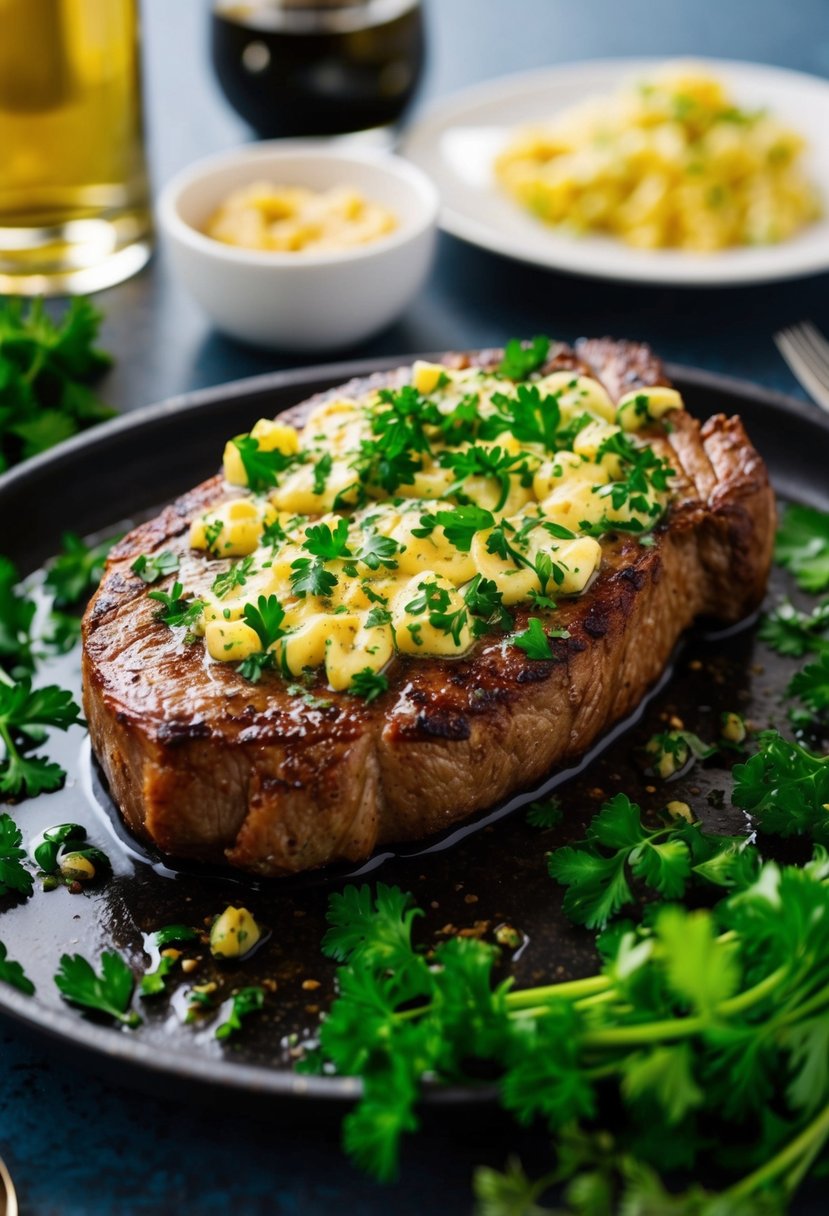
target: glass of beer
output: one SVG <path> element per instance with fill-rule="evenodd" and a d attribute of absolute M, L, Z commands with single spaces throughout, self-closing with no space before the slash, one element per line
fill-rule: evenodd
<path fill-rule="evenodd" d="M 145 264 L 151 249 L 151 223 L 142 126 L 138 0 L 0 0 L 0 294 L 52 294 L 96 291 L 129 277 Z"/>

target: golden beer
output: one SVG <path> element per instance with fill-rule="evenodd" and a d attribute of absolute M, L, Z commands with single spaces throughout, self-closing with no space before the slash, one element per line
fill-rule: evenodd
<path fill-rule="evenodd" d="M 0 0 L 0 293 L 29 294 L 93 291 L 117 283 L 138 270 L 149 257 L 151 225 L 142 129 L 138 0 Z"/>

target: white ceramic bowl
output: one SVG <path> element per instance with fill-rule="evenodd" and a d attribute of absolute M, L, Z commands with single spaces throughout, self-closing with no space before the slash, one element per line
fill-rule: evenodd
<path fill-rule="evenodd" d="M 178 174 L 161 192 L 157 213 L 178 277 L 220 330 L 240 340 L 262 346 L 304 351 L 337 349 L 357 343 L 394 321 L 422 286 L 433 256 L 438 208 L 438 196 L 428 177 L 409 163 L 390 154 L 338 150 L 294 142 L 275 141 L 251 145 L 201 160 Z M 321 190 L 347 184 L 396 213 L 399 226 L 386 237 L 352 250 L 319 254 L 263 252 L 238 248 L 209 238 L 200 229 L 230 192 L 260 180 Z"/>

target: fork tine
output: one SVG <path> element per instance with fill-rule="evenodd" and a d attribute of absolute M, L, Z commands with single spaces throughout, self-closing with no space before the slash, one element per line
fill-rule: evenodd
<path fill-rule="evenodd" d="M 825 369 L 827 382 L 829 379 L 829 343 L 817 327 L 812 322 L 805 322 L 800 324 L 800 330 L 804 343 L 814 352 L 820 363 L 821 367 Z"/>
<path fill-rule="evenodd" d="M 797 379 L 821 408 L 829 413 L 829 385 L 813 367 L 812 361 L 804 354 L 796 333 L 793 337 L 790 329 L 774 335 L 775 344 Z"/>

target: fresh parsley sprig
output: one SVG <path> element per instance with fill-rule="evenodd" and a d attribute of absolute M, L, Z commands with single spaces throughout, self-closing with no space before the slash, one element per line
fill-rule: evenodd
<path fill-rule="evenodd" d="M 19 576 L 16 566 L 7 558 L 0 555 L 0 668 L 5 668 L 14 676 L 24 675 L 33 671 L 35 664 L 33 625 L 37 609 L 35 602 L 19 588 Z"/>
<path fill-rule="evenodd" d="M 759 631 L 759 637 L 776 652 L 785 656 L 799 658 L 809 653 L 829 648 L 829 599 L 825 599 L 809 613 L 798 610 L 788 600 L 784 600 L 774 609 L 765 616 Z"/>
<path fill-rule="evenodd" d="M 27 754 L 29 749 L 45 740 L 47 727 L 64 730 L 81 721 L 81 712 L 69 692 L 54 685 L 33 689 L 30 678 L 25 677 L 16 682 L 0 678 L 0 745 L 3 755 L 0 765 L 0 793 L 10 798 L 30 797 L 59 789 L 65 778 L 65 772 L 59 765 L 44 758 Z"/>
<path fill-rule="evenodd" d="M 736 765 L 732 771 L 734 782 L 732 802 L 750 813 L 762 831 L 781 836 L 805 835 L 820 844 L 829 845 L 829 756 L 818 756 L 774 731 L 765 731 L 758 736 L 758 751 L 744 763 Z"/>
<path fill-rule="evenodd" d="M 22 847 L 22 834 L 12 818 L 6 813 L 0 815 L 0 898 L 11 894 L 26 897 L 31 896 L 33 889 L 33 878 L 30 872 L 22 863 L 26 856 L 26 852 Z"/>
<path fill-rule="evenodd" d="M 733 1138 L 724 1133 L 737 1120 L 744 1130 L 743 1174 L 732 1182 L 717 1206 L 687 1208 L 695 1214 L 738 1211 L 731 1199 L 763 1196 L 772 1185 L 790 1194 L 829 1138 L 829 1075 L 814 1062 L 825 1059 L 829 985 L 829 864 L 825 856 L 803 870 L 766 865 L 753 881 L 709 910 L 689 911 L 673 904 L 657 908 L 649 924 L 608 938 L 603 971 L 588 978 L 517 991 L 494 980 L 498 950 L 482 941 L 458 937 L 429 950 L 411 940 L 415 911 L 407 897 L 392 887 L 377 895 L 347 889 L 331 907 L 332 931 L 325 948 L 342 962 L 337 978 L 339 994 L 320 1029 L 320 1052 L 306 1061 L 305 1071 L 327 1069 L 362 1078 L 362 1100 L 344 1122 L 343 1141 L 349 1156 L 380 1179 L 394 1176 L 401 1137 L 419 1126 L 415 1106 L 423 1076 L 454 1084 L 482 1071 L 498 1078 L 502 1106 L 524 1125 L 543 1118 L 565 1163 L 571 1145 L 586 1138 L 582 1120 L 597 1132 L 613 1170 L 623 1154 L 649 1174 L 652 1195 L 666 1197 L 658 1172 L 676 1162 L 679 1144 L 686 1168 L 722 1169 L 734 1179 Z M 624 1137 L 618 1148 L 606 1122 L 622 1103 Z M 579 1176 L 590 1158 L 574 1152 L 564 1175 Z M 781 1116 L 770 1122 L 763 1113 L 772 1101 Z M 590 1211 L 610 1212 L 598 1198 Z M 636 1211 L 669 1211 L 658 1205 Z"/>
<path fill-rule="evenodd" d="M 550 644 L 549 637 L 540 618 L 532 617 L 527 620 L 527 627 L 522 631 L 513 635 L 509 640 L 511 645 L 522 650 L 531 659 L 539 661 L 552 660 L 554 656 Z"/>
<path fill-rule="evenodd" d="M 89 384 L 111 365 L 110 357 L 95 347 L 101 316 L 86 299 L 74 297 L 60 321 L 53 321 L 46 311 L 42 299 L 33 300 L 25 312 L 22 300 L 10 298 L 0 304 L 0 472 L 20 461 L 44 451 L 81 430 L 112 416 L 113 412 L 93 392 Z"/>
<path fill-rule="evenodd" d="M 495 518 L 491 512 L 473 504 L 468 504 L 445 509 L 421 515 L 419 527 L 412 530 L 415 536 L 422 537 L 428 536 L 438 527 L 442 528 L 447 539 L 453 546 L 463 552 L 469 552 L 475 534 L 494 526 Z"/>
<path fill-rule="evenodd" d="M 62 552 L 50 563 L 45 580 L 45 585 L 52 592 L 54 604 L 59 609 L 73 607 L 86 599 L 90 592 L 97 588 L 103 575 L 107 555 L 117 539 L 113 537 L 92 546 L 87 545 L 83 539 L 74 533 L 68 532 L 62 536 Z"/>
<path fill-rule="evenodd" d="M 130 1005 L 135 985 L 135 977 L 124 959 L 116 952 L 103 952 L 100 963 L 101 973 L 97 974 L 91 964 L 82 956 L 65 954 L 61 957 L 59 970 L 55 977 L 55 983 L 63 998 L 73 1004 L 109 1017 L 129 1028 L 136 1028 L 142 1021 L 139 1015 L 130 1009 Z"/>
<path fill-rule="evenodd" d="M 775 561 L 789 569 L 800 587 L 807 592 L 818 593 L 829 588 L 829 514 L 812 507 L 794 504 L 786 507 L 776 538 Z"/>
<path fill-rule="evenodd" d="M 14 987 L 26 995 L 34 995 L 35 987 L 31 980 L 27 977 L 21 964 L 8 958 L 7 948 L 0 940 L 0 981 Z"/>
<path fill-rule="evenodd" d="M 315 557 L 325 560 L 335 560 L 341 558 L 347 558 L 352 556 L 349 546 L 349 524 L 346 518 L 340 516 L 333 530 L 325 523 L 310 526 L 306 529 L 303 547 Z"/>
<path fill-rule="evenodd" d="M 256 573 L 253 555 L 247 555 L 236 562 L 232 563 L 228 569 L 216 576 L 211 586 L 211 592 L 219 598 L 225 598 L 230 592 L 246 585 L 249 577 Z"/>
<path fill-rule="evenodd" d="M 630 877 L 639 880 L 649 889 L 666 899 L 680 899 L 694 876 L 721 887 L 748 886 L 759 870 L 759 854 L 746 838 L 707 835 L 698 823 L 676 822 L 650 829 L 642 823 L 640 808 L 621 792 L 605 804 L 590 824 L 584 841 L 555 850 L 548 859 L 549 874 L 567 887 L 563 908 L 570 919 L 589 928 L 603 928 L 623 907 L 635 902 Z"/>

